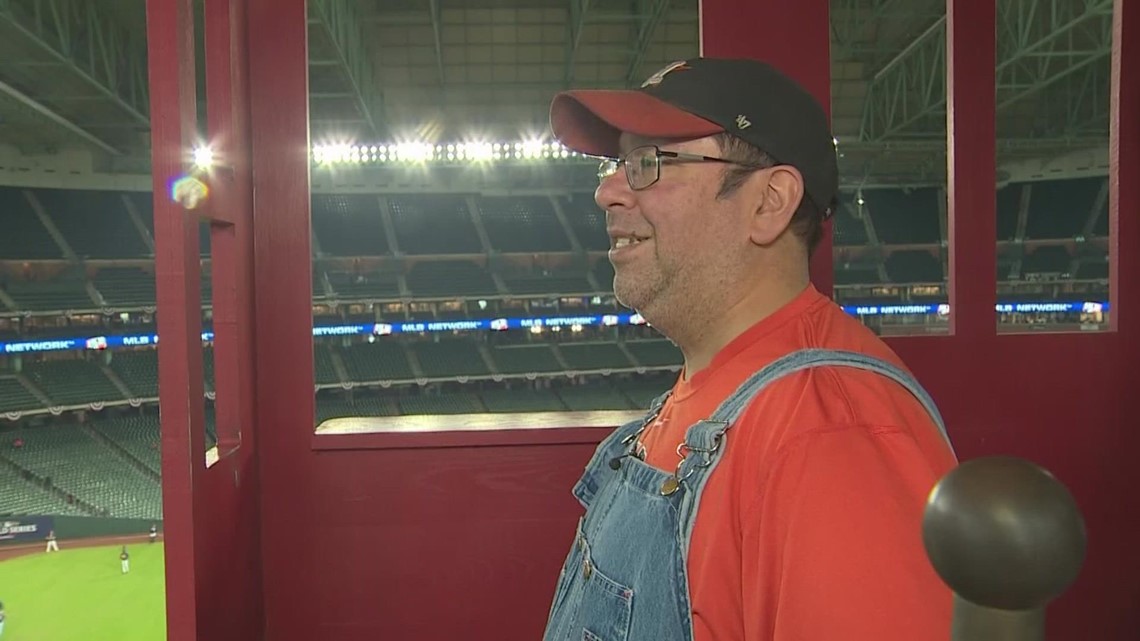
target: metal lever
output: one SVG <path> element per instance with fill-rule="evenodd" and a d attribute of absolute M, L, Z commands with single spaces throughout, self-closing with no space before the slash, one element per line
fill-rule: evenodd
<path fill-rule="evenodd" d="M 1045 606 L 1067 589 L 1078 575 L 1086 553 L 1086 532 L 1083 519 L 1069 490 L 1046 470 L 1024 459 L 1009 457 L 989 457 L 971 460 L 958 466 L 939 481 L 928 497 L 923 524 L 923 537 L 926 551 L 937 573 L 955 594 L 951 641 L 1045 641 Z"/>

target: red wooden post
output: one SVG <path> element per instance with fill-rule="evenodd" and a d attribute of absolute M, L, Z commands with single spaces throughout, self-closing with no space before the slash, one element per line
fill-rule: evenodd
<path fill-rule="evenodd" d="M 205 451 L 200 296 L 200 271 L 197 220 L 171 199 L 171 183 L 187 173 L 190 160 L 188 153 L 196 143 L 196 106 L 192 2 L 188 0 L 147 0 L 147 29 L 154 208 L 156 293 L 158 310 L 160 407 L 161 411 L 164 533 L 166 566 L 167 638 L 171 641 L 195 641 L 198 637 L 195 549 L 195 480 Z"/>
<path fill-rule="evenodd" d="M 1114 7 L 1112 62 L 1112 85 L 1110 125 L 1110 187 L 1109 210 L 1110 248 L 1110 328 L 1121 331 L 1123 318 L 1127 320 L 1130 339 L 1135 340 L 1140 330 L 1137 326 L 1136 310 L 1140 309 L 1140 243 L 1140 225 L 1135 214 L 1140 208 L 1140 85 L 1135 81 L 1140 73 L 1140 8 L 1134 2 L 1126 4 L 1125 0 L 1116 0 Z"/>
<path fill-rule="evenodd" d="M 243 46 L 245 4 L 231 0 L 209 0 L 205 3 L 207 96 L 211 103 L 207 140 L 199 140 L 196 110 L 193 17 L 191 0 L 148 0 L 147 11 L 158 315 L 164 523 L 166 570 L 167 637 L 172 641 L 259 638 L 262 625 L 256 499 L 257 477 L 252 437 L 239 449 L 239 425 L 252 428 L 252 286 L 251 198 Z M 212 237 L 220 461 L 206 469 L 199 241 L 199 219 L 210 220 Z M 211 190 L 198 209 L 188 209 L 172 199 L 171 185 L 192 173 L 192 149 L 210 141 L 223 166 L 198 176 Z"/>
<path fill-rule="evenodd" d="M 976 341 L 996 336 L 996 150 L 995 3 L 949 0 L 947 6 L 946 47 L 948 187 L 949 279 L 950 329 L 965 340 Z"/>
<path fill-rule="evenodd" d="M 307 20 L 305 0 L 249 0 L 249 62 L 255 205 L 256 360 L 257 382 L 255 390 L 262 492 L 260 501 L 267 639 L 309 639 L 316 623 L 313 584 L 321 573 L 311 560 L 319 547 L 329 542 L 316 543 L 317 523 L 310 517 L 321 499 L 314 497 L 313 462 L 309 445 L 314 425 L 314 399 L 311 277 Z M 341 585 L 335 590 L 369 590 L 369 586 Z"/>
<path fill-rule="evenodd" d="M 1125 379 L 1123 385 L 1131 384 L 1133 392 L 1122 394 L 1117 407 L 1117 428 L 1111 432 L 1112 438 L 1101 445 L 1106 453 L 1106 466 L 1111 472 L 1107 481 L 1113 491 L 1110 495 L 1124 523 L 1135 524 L 1127 508 L 1139 476 L 1131 459 L 1140 449 L 1140 432 L 1133 428 L 1138 410 L 1134 401 L 1136 384 L 1127 374 L 1140 360 L 1140 214 L 1140 123 L 1140 37 L 1140 5 L 1133 0 L 1116 0 L 1114 4 L 1113 43 L 1111 58 L 1112 90 L 1110 109 L 1110 185 L 1109 208 L 1110 252 L 1110 328 L 1119 334 L 1122 345 L 1120 359 L 1125 365 L 1118 370 Z M 1134 605 L 1140 602 L 1140 551 L 1136 544 L 1138 529 L 1124 525 L 1121 531 L 1110 534 L 1116 545 L 1110 549 L 1112 570 L 1119 579 L 1110 583 L 1112 590 L 1104 605 L 1104 611 L 1117 613 L 1102 638 L 1130 639 L 1140 628 L 1140 610 Z M 1082 630 L 1075 624 L 1073 630 Z"/>
<path fill-rule="evenodd" d="M 745 0 L 702 0 L 700 7 L 700 50 L 702 56 L 755 58 L 769 62 L 794 78 L 816 97 L 830 115 L 831 64 L 830 53 L 829 5 L 828 0 L 799 0 L 792 2 Z M 831 225 L 830 220 L 825 226 L 825 233 L 811 261 L 811 280 L 824 295 L 831 295 L 834 284 Z"/>

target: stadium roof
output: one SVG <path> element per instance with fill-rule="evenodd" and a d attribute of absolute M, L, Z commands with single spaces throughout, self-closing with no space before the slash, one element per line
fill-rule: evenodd
<path fill-rule="evenodd" d="M 314 142 L 347 140 L 372 144 L 410 140 L 453 142 L 474 139 L 514 141 L 545 133 L 549 97 L 565 87 L 629 87 L 670 61 L 695 55 L 698 49 L 698 0 L 310 0 L 310 99 Z M 144 1 L 6 0 L 0 8 L 0 183 L 31 184 L 27 168 L 46 168 L 73 174 L 144 176 L 149 163 Z M 832 0 L 832 110 L 846 187 L 882 184 L 937 185 L 945 180 L 945 0 Z M 998 117 L 999 181 L 1104 173 L 1107 162 L 1107 144 L 1112 0 L 1004 0 L 998 4 Z M 492 180 L 451 181 L 453 188 L 564 189 L 589 185 L 593 170 L 579 161 L 579 170 L 559 173 L 526 168 Z M 360 169 L 348 179 L 313 176 L 317 188 L 393 189 L 408 182 L 396 168 Z M 421 179 L 410 188 L 431 189 L 432 179 Z"/>

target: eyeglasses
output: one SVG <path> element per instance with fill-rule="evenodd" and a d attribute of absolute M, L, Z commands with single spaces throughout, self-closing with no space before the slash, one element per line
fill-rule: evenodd
<path fill-rule="evenodd" d="M 659 180 L 662 161 L 679 162 L 716 162 L 763 169 L 765 166 L 746 163 L 728 159 L 670 151 L 663 151 L 653 144 L 632 149 L 622 158 L 607 158 L 602 161 L 598 170 L 599 183 L 617 172 L 624 165 L 627 181 L 631 189 L 636 191 L 648 188 Z"/>

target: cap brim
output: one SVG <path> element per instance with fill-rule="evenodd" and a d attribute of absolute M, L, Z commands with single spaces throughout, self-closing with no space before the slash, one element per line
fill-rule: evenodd
<path fill-rule="evenodd" d="M 721 126 L 662 101 L 645 92 L 634 90 L 576 90 L 557 94 L 551 103 L 550 118 L 553 135 L 569 149 L 590 155 L 619 157 L 619 139 L 623 132 L 647 138 L 672 139 L 688 139 L 704 137 L 725 131 Z"/>

